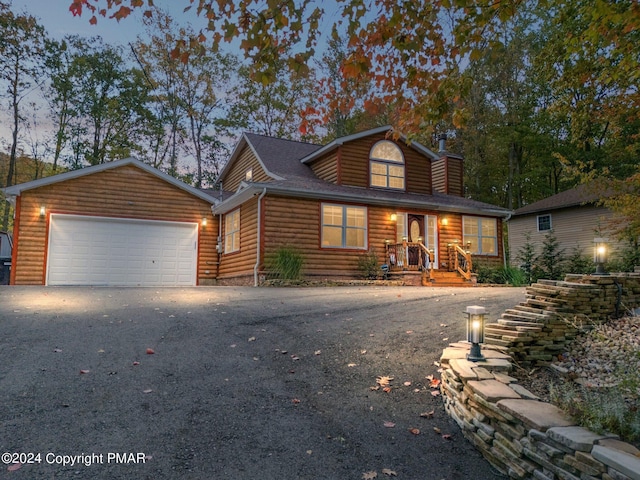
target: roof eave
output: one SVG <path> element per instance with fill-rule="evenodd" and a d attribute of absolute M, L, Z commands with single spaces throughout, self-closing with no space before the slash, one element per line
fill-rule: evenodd
<path fill-rule="evenodd" d="M 304 198 L 331 201 L 342 201 L 370 205 L 383 206 L 432 208 L 441 212 L 490 215 L 507 219 L 513 212 L 502 209 L 480 208 L 465 206 L 458 206 L 442 204 L 437 202 L 425 202 L 408 198 L 400 201 L 387 198 L 370 198 L 363 200 L 362 196 L 355 193 L 317 191 L 295 188 L 256 183 L 252 184 L 225 201 L 212 207 L 212 213 L 217 214 L 224 214 L 237 208 L 242 204 L 265 190 L 271 194 L 279 194 L 297 198 Z"/>
<path fill-rule="evenodd" d="M 386 126 L 379 127 L 354 134 L 338 138 L 323 147 L 301 159 L 301 163 L 306 164 L 321 156 L 346 143 L 373 135 L 393 130 L 392 125 L 384 125 Z M 417 142 L 411 141 L 408 145 L 424 155 L 434 159 L 439 158 L 439 155 Z M 400 135 L 400 138 L 407 143 L 407 137 L 404 135 Z"/>
<path fill-rule="evenodd" d="M 216 199 L 212 197 L 208 194 L 177 179 L 151 166 L 132 157 L 124 159 L 117 160 L 86 168 L 71 171 L 4 188 L 3 192 L 12 199 L 19 196 L 22 192 L 39 188 L 97 173 L 124 166 L 131 165 L 135 166 L 209 203 L 215 203 Z"/>

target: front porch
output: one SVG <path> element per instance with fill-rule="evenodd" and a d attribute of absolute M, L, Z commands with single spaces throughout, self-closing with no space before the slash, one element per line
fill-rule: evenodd
<path fill-rule="evenodd" d="M 472 271 L 472 256 L 469 250 L 461 248 L 457 243 L 448 244 L 445 253 L 440 260 L 440 265 L 437 265 L 435 251 L 429 249 L 421 242 L 411 242 L 404 240 L 400 243 L 385 242 L 385 263 L 389 266 L 388 275 L 389 280 L 400 280 L 403 284 L 410 285 L 437 286 L 476 286 L 476 278 Z"/>

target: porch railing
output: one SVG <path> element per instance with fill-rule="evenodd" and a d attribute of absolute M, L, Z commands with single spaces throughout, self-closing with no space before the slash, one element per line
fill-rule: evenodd
<path fill-rule="evenodd" d="M 432 281 L 434 277 L 435 261 L 435 252 L 429 249 L 421 242 L 411 242 L 405 241 L 401 243 L 386 243 L 386 262 L 390 267 L 390 271 L 427 271 Z M 457 244 L 449 244 L 447 247 L 447 257 L 442 266 L 448 271 L 455 271 L 467 280 L 472 280 L 472 255 L 468 249 L 466 250 L 462 248 Z"/>
<path fill-rule="evenodd" d="M 411 242 L 405 241 L 401 243 L 386 243 L 386 261 L 390 266 L 391 271 L 428 271 L 430 279 L 433 279 L 433 273 L 435 266 L 435 258 L 434 251 L 430 250 L 421 242 Z"/>
<path fill-rule="evenodd" d="M 450 270 L 456 271 L 467 280 L 471 280 L 472 276 L 472 258 L 471 253 L 467 250 L 465 250 L 455 243 L 454 245 L 448 245 L 449 265 L 451 266 Z"/>

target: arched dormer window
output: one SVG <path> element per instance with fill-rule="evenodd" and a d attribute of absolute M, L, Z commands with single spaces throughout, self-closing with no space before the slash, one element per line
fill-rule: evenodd
<path fill-rule="evenodd" d="M 399 147 L 394 143 L 388 140 L 381 140 L 374 145 L 370 152 L 370 186 L 375 187 L 405 190 L 405 169 L 403 153 Z"/>

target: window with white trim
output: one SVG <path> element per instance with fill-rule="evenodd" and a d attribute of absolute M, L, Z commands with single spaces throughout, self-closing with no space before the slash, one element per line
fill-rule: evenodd
<path fill-rule="evenodd" d="M 537 227 L 539 232 L 548 231 L 552 229 L 551 215 L 549 214 L 544 214 L 546 215 L 541 215 L 537 216 Z"/>
<path fill-rule="evenodd" d="M 359 207 L 342 205 L 326 204 L 322 204 L 322 238 L 321 242 L 322 248 L 340 248 L 363 249 L 367 249 L 367 211 L 366 207 Z"/>
<path fill-rule="evenodd" d="M 471 253 L 479 255 L 498 256 L 497 220 L 495 218 L 485 217 L 463 216 L 463 245 L 470 244 L 470 249 Z"/>
<path fill-rule="evenodd" d="M 374 145 L 370 152 L 370 186 L 375 187 L 404 190 L 405 188 L 405 169 L 403 153 L 399 147 L 394 143 L 388 140 L 381 140 Z"/>
<path fill-rule="evenodd" d="M 232 253 L 240 250 L 240 209 L 230 212 L 225 215 L 225 244 L 224 253 Z"/>

